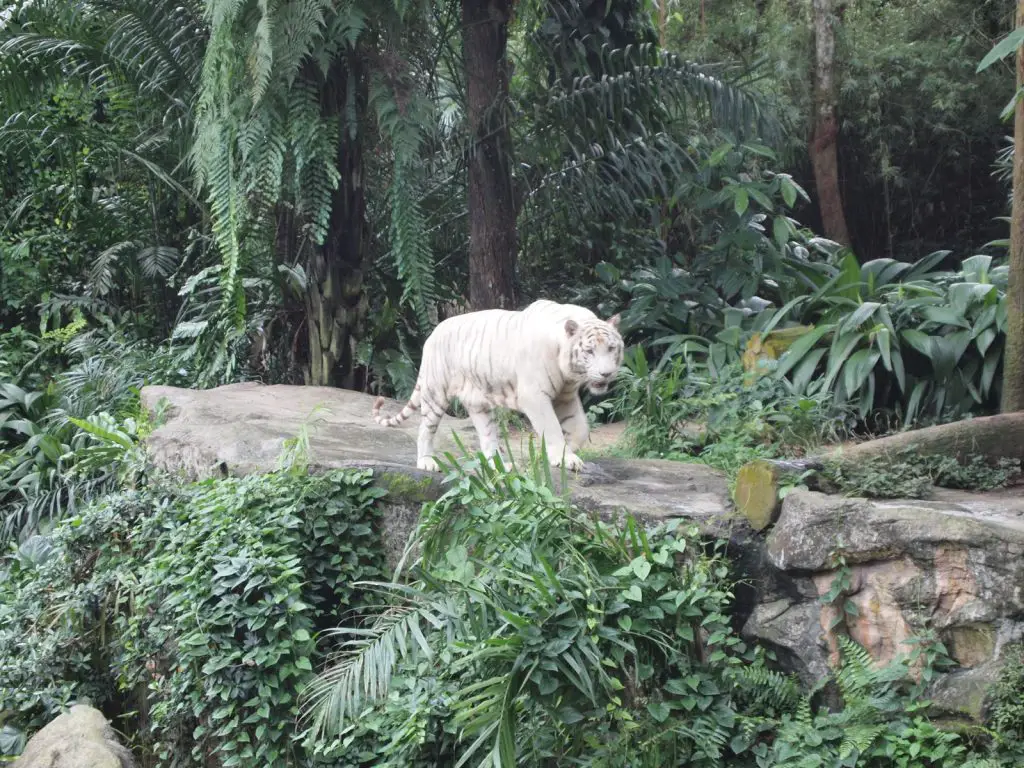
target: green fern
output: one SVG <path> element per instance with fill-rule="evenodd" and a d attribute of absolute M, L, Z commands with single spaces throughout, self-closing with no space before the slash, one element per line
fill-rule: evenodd
<path fill-rule="evenodd" d="M 201 78 L 193 163 L 210 205 L 215 239 L 223 262 L 221 315 L 238 329 L 244 324 L 245 302 L 239 283 L 245 258 L 267 258 L 274 233 L 265 225 L 283 205 L 298 224 L 297 257 L 308 256 L 327 242 L 340 182 L 339 145 L 362 135 L 370 110 L 393 147 L 394 163 L 390 193 L 392 251 L 405 288 L 403 298 L 413 307 L 422 326 L 427 329 L 436 292 L 431 254 L 425 237 L 426 223 L 418 202 L 421 197 L 418 158 L 424 124 L 429 124 L 430 104 L 401 78 L 374 73 L 368 105 L 362 103 L 357 80 L 373 47 L 362 42 L 370 30 L 400 28 L 400 7 L 383 2 L 370 5 L 313 0 L 283 3 L 272 0 L 209 0 L 206 17 L 211 31 Z M 308 263 L 304 267 L 312 282 L 337 281 Z M 359 151 L 359 144 L 352 142 L 347 151 Z M 366 256 L 351 254 L 353 264 Z"/>
<path fill-rule="evenodd" d="M 392 677 L 398 663 L 417 650 L 429 659 L 433 653 L 421 628 L 425 622 L 437 627 L 442 625 L 442 619 L 434 605 L 427 603 L 417 603 L 414 595 L 412 600 L 388 608 L 377 615 L 370 629 L 337 629 L 334 634 L 354 636 L 342 643 L 338 661 L 322 673 L 304 693 L 304 716 L 315 714 L 312 725 L 316 735 L 339 731 L 360 711 L 362 706 L 379 702 L 387 695 Z"/>

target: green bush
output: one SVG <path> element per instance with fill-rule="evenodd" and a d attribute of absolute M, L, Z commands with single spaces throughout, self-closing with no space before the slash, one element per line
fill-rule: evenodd
<path fill-rule="evenodd" d="M 749 377 L 737 362 L 718 369 L 682 357 L 666 356 L 651 368 L 641 346 L 630 349 L 612 398 L 604 406 L 627 420 L 627 449 L 631 456 L 697 460 L 732 473 L 749 460 L 780 455 L 805 453 L 825 442 L 834 442 L 844 436 L 852 422 L 845 410 L 831 407 L 830 397 L 824 392 L 796 393 L 786 382 L 767 376 Z"/>
<path fill-rule="evenodd" d="M 149 416 L 141 407 L 138 390 L 146 384 L 187 384 L 189 376 L 167 349 L 156 350 L 149 344 L 127 340 L 122 334 L 106 329 L 86 330 L 83 321 L 35 337 L 18 331 L 0 335 L 0 364 L 5 354 L 18 361 L 12 380 L 0 382 L 0 544 L 41 532 L 93 499 L 144 472 L 144 457 L 136 442 L 150 429 Z"/>
<path fill-rule="evenodd" d="M 367 629 L 348 630 L 347 654 L 310 689 L 317 730 L 340 731 L 333 752 L 351 766 L 426 766 L 455 764 L 637 766 L 714 764 L 726 753 L 737 724 L 736 696 L 742 682 L 737 670 L 755 658 L 731 629 L 726 611 L 730 598 L 726 564 L 717 552 L 705 551 L 694 530 L 681 528 L 678 521 L 647 532 L 630 516 L 620 525 L 606 525 L 581 513 L 552 491 L 543 477 L 501 472 L 476 462 L 471 474 L 459 472 L 449 493 L 424 510 L 416 540 L 423 553 L 410 572 L 410 583 L 380 585 L 387 608 L 373 614 Z"/>
<path fill-rule="evenodd" d="M 292 766 L 309 763 L 299 743 L 293 739 L 298 694 L 329 642 L 316 633 L 342 621 L 346 612 L 361 605 L 355 581 L 380 577 L 383 565 L 374 505 L 383 492 L 371 486 L 368 472 L 333 472 L 316 478 L 290 473 L 206 482 L 166 492 L 129 492 L 106 498 L 57 526 L 49 539 L 31 538 L 6 560 L 0 587 L 0 724 L 26 734 L 45 724 L 67 702 L 83 696 L 126 719 L 117 726 L 134 734 L 135 747 L 161 766 L 201 766 L 215 753 L 218 765 Z"/>

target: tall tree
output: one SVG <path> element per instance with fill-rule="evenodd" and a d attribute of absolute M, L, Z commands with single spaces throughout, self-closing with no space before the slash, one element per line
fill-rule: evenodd
<path fill-rule="evenodd" d="M 407 65 L 381 54 L 383 30 L 393 42 L 402 28 L 404 5 L 383 0 L 338 4 L 304 0 L 274 6 L 257 0 L 206 0 L 211 36 L 202 76 L 194 157 L 202 183 L 208 191 L 217 243 L 222 255 L 223 314 L 218 332 L 239 328 L 246 312 L 240 269 L 247 260 L 272 259 L 302 268 L 308 357 L 304 380 L 309 384 L 352 386 L 355 338 L 367 307 L 363 281 L 371 265 L 366 207 L 364 152 L 371 115 L 390 140 L 395 168 L 391 196 L 395 256 L 403 277 L 418 270 L 410 262 L 424 259 L 415 181 L 410 170 L 419 147 L 417 125 L 423 122 L 422 100 L 408 86 Z"/>
<path fill-rule="evenodd" d="M 467 117 L 470 139 L 468 169 L 469 261 L 470 302 L 473 309 L 502 308 L 513 309 L 517 307 L 515 271 L 518 243 L 516 226 L 517 208 L 513 185 L 511 135 L 509 121 L 509 83 L 510 67 L 507 57 L 508 28 L 513 8 L 513 0 L 462 0 L 463 51 L 467 88 Z"/>
<path fill-rule="evenodd" d="M 813 126 L 809 150 L 825 236 L 844 245 L 851 244 L 845 217 L 839 181 L 837 144 L 838 126 L 836 117 L 837 87 L 835 73 L 835 26 L 839 21 L 832 0 L 812 0 L 812 21 L 815 53 L 813 93 Z"/>
<path fill-rule="evenodd" d="M 1009 265 L 1009 282 L 1007 296 L 1007 336 L 1004 357 L 1004 369 L 1001 407 L 1003 412 L 1024 411 L 1024 100 L 1020 97 L 1024 84 L 1024 45 L 1016 49 L 1016 75 L 1017 93 L 1015 113 L 1013 180 Z M 1017 0 L 1016 25 L 1018 30 L 1024 26 L 1024 0 Z"/>

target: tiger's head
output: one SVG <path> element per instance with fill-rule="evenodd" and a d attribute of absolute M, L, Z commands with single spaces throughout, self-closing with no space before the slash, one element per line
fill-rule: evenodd
<path fill-rule="evenodd" d="M 620 315 L 615 315 L 607 321 L 597 319 L 580 322 L 569 318 L 565 323 L 565 332 L 570 341 L 569 366 L 572 376 L 582 381 L 592 394 L 599 395 L 607 392 L 623 361 L 624 344 L 618 329 Z"/>

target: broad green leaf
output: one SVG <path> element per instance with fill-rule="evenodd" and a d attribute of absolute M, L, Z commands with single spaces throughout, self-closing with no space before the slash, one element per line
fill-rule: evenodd
<path fill-rule="evenodd" d="M 892 351 L 892 369 L 900 388 L 901 392 L 906 392 L 906 377 L 904 364 L 901 350 L 897 344 Z"/>
<path fill-rule="evenodd" d="M 870 318 L 881 305 L 877 302 L 867 301 L 862 304 L 840 325 L 839 332 L 854 331 Z"/>
<path fill-rule="evenodd" d="M 794 390 L 798 393 L 802 393 L 806 392 L 808 386 L 822 358 L 829 350 L 822 348 L 812 350 L 808 353 L 794 370 L 791 378 Z"/>
<path fill-rule="evenodd" d="M 831 391 L 833 385 L 840 373 L 847 359 L 853 352 L 856 347 L 864 338 L 862 334 L 852 333 L 844 336 L 837 334 L 830 349 L 823 388 L 826 391 Z"/>
<path fill-rule="evenodd" d="M 641 581 L 645 580 L 650 573 L 651 569 L 651 563 L 643 556 L 638 556 L 631 561 L 630 566 L 635 574 Z"/>
<path fill-rule="evenodd" d="M 835 324 L 825 324 L 818 326 L 796 340 L 782 356 L 774 372 L 775 378 L 782 378 L 801 361 L 804 357 L 824 336 L 835 328 Z"/>
<path fill-rule="evenodd" d="M 965 282 L 974 282 L 987 284 L 991 282 L 990 277 L 990 273 L 992 261 L 992 257 L 986 254 L 977 254 L 963 260 L 961 264 L 961 274 L 963 275 Z"/>
<path fill-rule="evenodd" d="M 994 63 L 1016 52 L 1024 42 L 1024 27 L 1017 27 L 991 49 L 982 59 L 977 66 L 976 72 L 980 72 L 986 69 Z"/>
<path fill-rule="evenodd" d="M 839 263 L 840 269 L 839 278 L 836 284 L 837 295 L 852 300 L 860 299 L 861 273 L 860 266 L 855 255 L 848 250 Z"/>
<path fill-rule="evenodd" d="M 995 374 L 1002 356 L 993 350 L 993 351 L 986 355 L 982 369 L 981 382 L 981 392 L 987 396 L 991 389 L 994 379 Z"/>
<path fill-rule="evenodd" d="M 852 398 L 860 391 L 868 376 L 874 368 L 878 361 L 880 356 L 878 352 L 868 349 L 859 349 L 850 356 L 844 367 L 843 385 L 848 396 Z"/>
<path fill-rule="evenodd" d="M 966 320 L 961 313 L 949 307 L 924 307 L 921 311 L 922 315 L 928 320 L 935 323 L 965 328 L 969 328 L 970 324 Z"/>
<path fill-rule="evenodd" d="M 935 338 L 915 329 L 905 329 L 900 332 L 901 337 L 916 350 L 931 360 L 933 354 L 932 349 L 932 343 Z"/>
<path fill-rule="evenodd" d="M 875 342 L 881 354 L 884 367 L 888 371 L 892 371 L 891 348 L 892 338 L 889 329 L 884 327 L 875 330 Z"/>
<path fill-rule="evenodd" d="M 783 216 L 776 216 L 773 220 L 773 224 L 772 235 L 776 245 L 781 252 L 790 238 L 790 226 L 788 220 Z"/>
<path fill-rule="evenodd" d="M 785 175 L 780 175 L 780 189 L 785 203 L 787 207 L 792 208 L 795 204 L 797 197 L 797 187 L 789 177 Z"/>
<path fill-rule="evenodd" d="M 925 256 L 913 264 L 910 269 L 903 276 L 905 281 L 911 281 L 920 279 L 921 277 L 934 271 L 935 267 L 951 254 L 951 250 L 939 250 Z"/>
<path fill-rule="evenodd" d="M 798 296 L 785 304 L 780 309 L 773 313 L 769 322 L 761 330 L 762 334 L 765 336 L 772 331 L 779 322 L 781 322 L 792 309 L 808 300 L 808 296 Z"/>
<path fill-rule="evenodd" d="M 926 380 L 922 380 L 915 383 L 907 403 L 907 409 L 904 417 L 907 424 L 912 424 L 916 421 L 920 408 L 921 402 L 927 390 L 929 382 Z"/>
<path fill-rule="evenodd" d="M 670 716 L 670 710 L 667 704 L 663 702 L 648 702 L 647 707 L 648 711 L 656 722 L 663 723 Z"/>
<path fill-rule="evenodd" d="M 741 216 L 746 212 L 749 206 L 749 196 L 747 190 L 741 187 L 736 192 L 734 199 L 734 208 L 736 213 Z"/>
<path fill-rule="evenodd" d="M 997 335 L 995 330 L 991 328 L 986 328 L 978 334 L 976 341 L 976 345 L 980 353 L 984 356 Z"/>
<path fill-rule="evenodd" d="M 772 211 L 774 207 L 770 199 L 760 191 L 753 187 L 748 187 L 747 190 L 751 198 L 752 198 L 768 212 Z"/>

